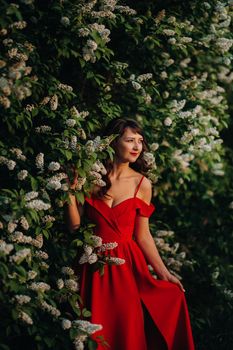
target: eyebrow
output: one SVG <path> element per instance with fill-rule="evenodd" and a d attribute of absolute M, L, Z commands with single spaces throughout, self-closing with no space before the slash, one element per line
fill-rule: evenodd
<path fill-rule="evenodd" d="M 131 139 L 135 139 L 135 137 L 133 136 L 127 136 L 126 139 L 130 138 Z M 143 140 L 143 137 L 142 136 L 139 138 Z"/>

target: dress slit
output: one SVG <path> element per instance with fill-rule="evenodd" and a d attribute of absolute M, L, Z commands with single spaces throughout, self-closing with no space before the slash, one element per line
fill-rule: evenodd
<path fill-rule="evenodd" d="M 164 337 L 160 331 L 158 327 L 154 321 L 148 309 L 142 300 L 141 299 L 142 309 L 143 307 L 144 323 L 144 327 L 147 345 L 147 350 L 166 350 L 168 349 L 166 341 Z"/>

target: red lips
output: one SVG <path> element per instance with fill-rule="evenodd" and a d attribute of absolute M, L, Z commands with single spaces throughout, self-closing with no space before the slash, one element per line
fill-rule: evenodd
<path fill-rule="evenodd" d="M 138 155 L 138 153 L 130 152 L 131 155 L 136 156 Z"/>

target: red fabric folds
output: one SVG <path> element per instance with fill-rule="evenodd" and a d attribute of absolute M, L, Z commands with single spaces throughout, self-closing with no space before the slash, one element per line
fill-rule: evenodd
<path fill-rule="evenodd" d="M 188 311 L 184 294 L 178 286 L 169 282 L 155 279 L 150 273 L 142 251 L 133 239 L 133 232 L 136 215 L 149 217 L 156 208 L 152 204 L 148 204 L 136 196 L 125 200 L 112 208 L 100 199 L 92 198 L 86 198 L 86 212 L 88 216 L 96 225 L 95 234 L 101 236 L 104 242 L 117 242 L 119 246 L 109 251 L 112 256 L 125 259 L 125 263 L 121 265 L 106 265 L 102 277 L 98 271 L 93 272 L 92 266 L 86 263 L 81 267 L 80 278 L 80 293 L 85 307 L 92 311 L 91 322 L 103 325 L 103 329 L 92 336 L 99 342 L 98 350 L 194 350 L 193 340 Z M 109 343 L 109 348 L 100 344 L 98 336 L 102 336 Z"/>

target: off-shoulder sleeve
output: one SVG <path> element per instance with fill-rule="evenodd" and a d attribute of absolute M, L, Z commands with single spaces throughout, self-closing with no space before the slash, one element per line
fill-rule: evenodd
<path fill-rule="evenodd" d="M 152 203 L 148 204 L 139 198 L 138 197 L 136 203 L 137 203 L 136 207 L 137 215 L 140 216 L 147 217 L 149 218 L 154 211 L 155 210 L 155 206 Z"/>

